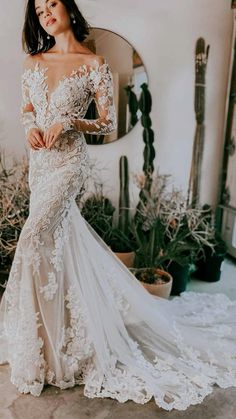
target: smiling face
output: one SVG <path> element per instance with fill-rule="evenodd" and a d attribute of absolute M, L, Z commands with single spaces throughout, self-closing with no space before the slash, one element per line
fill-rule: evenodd
<path fill-rule="evenodd" d="M 69 28 L 71 25 L 69 16 L 66 8 L 62 2 L 58 0 L 35 0 L 35 10 L 39 20 L 40 24 L 47 33 L 54 36 L 60 33 L 64 30 Z"/>

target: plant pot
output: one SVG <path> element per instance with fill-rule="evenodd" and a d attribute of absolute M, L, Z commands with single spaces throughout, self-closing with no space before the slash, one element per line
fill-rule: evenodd
<path fill-rule="evenodd" d="M 173 283 L 171 291 L 171 295 L 178 295 L 186 290 L 187 284 L 189 280 L 189 265 L 183 266 L 182 266 L 178 263 L 174 261 L 173 261 L 169 264 L 168 269 L 168 271 L 171 275 L 173 279 Z"/>
<path fill-rule="evenodd" d="M 119 259 L 123 262 L 125 266 L 129 268 L 133 267 L 134 260 L 135 254 L 134 250 L 129 252 L 114 252 Z"/>
<path fill-rule="evenodd" d="M 221 274 L 221 267 L 225 257 L 225 254 L 211 254 L 211 252 L 207 250 L 206 249 L 205 254 L 206 258 L 199 259 L 196 263 L 196 267 L 197 267 L 196 271 L 193 273 L 193 277 L 200 280 L 208 282 L 216 282 L 220 280 Z"/>
<path fill-rule="evenodd" d="M 172 282 L 173 280 L 171 275 L 167 272 L 163 270 L 156 268 L 133 268 L 135 269 L 131 269 L 131 271 L 137 278 L 144 287 L 150 294 L 158 296 L 164 298 L 168 299 L 169 298 L 172 286 Z M 149 274 L 147 273 L 150 272 L 154 273 L 153 272 L 160 276 L 163 282 L 157 280 L 153 283 L 148 283 L 143 281 L 139 279 L 140 274 L 145 273 Z"/>

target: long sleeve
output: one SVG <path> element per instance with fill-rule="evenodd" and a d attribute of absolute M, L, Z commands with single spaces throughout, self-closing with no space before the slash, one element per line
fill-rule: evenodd
<path fill-rule="evenodd" d="M 21 117 L 21 121 L 24 127 L 26 136 L 31 127 L 32 128 L 38 128 L 36 121 L 35 112 L 29 96 L 29 89 L 27 81 L 28 76 L 28 72 L 29 71 L 25 70 L 22 75 L 21 79 L 21 83 L 22 97 L 20 113 Z"/>
<path fill-rule="evenodd" d="M 98 65 L 97 69 L 91 71 L 90 76 L 92 94 L 95 101 L 99 116 L 97 119 L 91 119 L 79 118 L 74 120 L 70 120 L 69 122 L 64 124 L 63 132 L 73 128 L 79 131 L 90 134 L 102 134 L 106 135 L 114 131 L 117 127 L 117 119 L 116 112 L 114 104 L 114 94 L 113 79 L 111 71 L 107 62 L 102 63 L 104 64 Z"/>

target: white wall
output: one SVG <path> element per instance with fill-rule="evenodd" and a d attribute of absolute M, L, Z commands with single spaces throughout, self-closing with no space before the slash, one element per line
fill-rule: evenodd
<path fill-rule="evenodd" d="M 155 136 L 156 157 L 155 164 L 164 173 L 173 173 L 175 183 L 186 190 L 188 182 L 195 125 L 195 118 L 193 105 L 194 93 L 194 55 L 195 43 L 198 37 L 204 37 L 207 44 L 211 44 L 207 72 L 206 123 L 206 132 L 203 168 L 202 202 L 215 203 L 217 195 L 218 179 L 222 156 L 225 104 L 233 22 L 233 13 L 230 7 L 231 0 L 173 0 L 169 2 L 162 0 L 79 0 L 78 4 L 91 25 L 112 30 L 120 34 L 130 42 L 142 57 L 148 73 L 149 85 L 153 99 L 152 119 Z M 21 32 L 23 21 L 23 11 L 25 2 L 21 0 L 2 0 L 0 20 L 0 49 L 1 53 L 0 102 L 1 143 L 9 150 L 19 155 L 24 151 L 24 136 L 19 117 L 20 97 L 20 76 L 23 54 L 21 50 Z M 89 147 L 91 157 L 99 160 L 99 166 L 105 166 L 104 179 L 114 203 L 118 202 L 118 167 L 119 155 L 127 154 L 131 172 L 141 171 L 143 160 L 142 128 L 140 122 L 127 136 L 111 144 Z"/>

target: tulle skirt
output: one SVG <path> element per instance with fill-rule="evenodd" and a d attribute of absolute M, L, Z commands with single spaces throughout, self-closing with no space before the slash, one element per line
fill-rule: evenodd
<path fill-rule="evenodd" d="M 76 145 L 53 155 L 52 151 L 44 150 L 31 152 L 30 179 L 31 195 L 30 214 L 21 232 L 7 285 L 0 304 L 0 364 L 9 363 L 11 367 L 10 379 L 20 392 L 40 396 L 46 383 L 64 389 L 83 384 L 85 397 L 111 397 L 122 403 L 130 399 L 143 405 L 153 397 L 157 405 L 167 410 L 185 410 L 189 405 L 199 403 L 213 391 L 214 383 L 223 388 L 236 386 L 236 302 L 221 294 L 185 292 L 171 301 L 152 296 L 114 254 L 82 216 L 75 200 L 87 166 L 85 142 L 79 138 Z"/>

